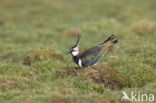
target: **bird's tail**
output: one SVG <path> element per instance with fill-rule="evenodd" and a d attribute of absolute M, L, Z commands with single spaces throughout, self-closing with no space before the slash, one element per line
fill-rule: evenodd
<path fill-rule="evenodd" d="M 106 39 L 103 43 L 102 43 L 98 45 L 102 45 L 108 42 L 113 40 L 115 36 L 114 35 L 113 33 L 111 36 Z"/>
<path fill-rule="evenodd" d="M 118 40 L 113 40 L 115 41 L 110 42 L 106 47 L 104 51 L 104 54 L 106 54 L 114 44 L 118 43 Z"/>
<path fill-rule="evenodd" d="M 118 40 L 113 40 L 115 41 L 111 42 L 111 44 L 115 44 L 118 43 Z"/>

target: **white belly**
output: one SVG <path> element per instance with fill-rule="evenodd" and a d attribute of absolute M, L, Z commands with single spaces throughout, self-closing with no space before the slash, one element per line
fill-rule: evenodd
<path fill-rule="evenodd" d="M 79 58 L 78 63 L 78 64 L 80 67 L 84 67 L 82 66 L 82 62 Z"/>

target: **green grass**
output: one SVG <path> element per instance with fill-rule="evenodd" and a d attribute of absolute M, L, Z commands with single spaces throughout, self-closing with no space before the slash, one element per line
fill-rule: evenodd
<path fill-rule="evenodd" d="M 123 89 L 129 93 L 133 91 L 145 93 L 153 93 L 156 97 L 156 18 L 156 0 L 117 0 L 119 1 L 111 0 L 96 0 L 92 1 L 88 0 L 12 0 L 0 0 L 0 15 L 0 103 L 57 103 L 55 102 L 64 103 L 107 103 L 121 103 L 122 91 Z M 76 32 L 82 32 L 82 37 L 80 41 L 80 47 L 82 51 L 105 40 L 110 34 L 115 34 L 119 41 L 107 55 L 100 60 L 98 67 L 90 67 L 80 70 L 73 69 L 78 66 L 73 62 L 71 56 L 65 54 L 70 50 L 68 49 L 76 43 Z"/>

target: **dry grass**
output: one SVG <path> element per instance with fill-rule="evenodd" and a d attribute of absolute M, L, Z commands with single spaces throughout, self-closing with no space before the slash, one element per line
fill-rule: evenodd
<path fill-rule="evenodd" d="M 0 78 L 0 86 L 3 90 L 6 89 L 12 88 L 14 85 L 14 81 L 7 78 Z"/>

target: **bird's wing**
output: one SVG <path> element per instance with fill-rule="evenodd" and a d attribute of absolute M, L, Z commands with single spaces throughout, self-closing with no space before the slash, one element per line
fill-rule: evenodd
<path fill-rule="evenodd" d="M 78 57 L 79 58 L 85 62 L 86 60 L 86 62 L 89 61 L 93 60 L 94 58 L 96 60 L 97 59 L 102 55 L 104 51 L 104 47 L 102 47 L 98 45 L 96 46 L 95 46 L 89 49 L 84 52 L 79 54 Z"/>
<path fill-rule="evenodd" d="M 85 58 L 89 56 L 95 56 L 99 54 L 103 49 L 101 46 L 95 46 L 91 48 L 90 48 L 84 52 L 81 53 L 77 56 L 80 58 Z"/>

